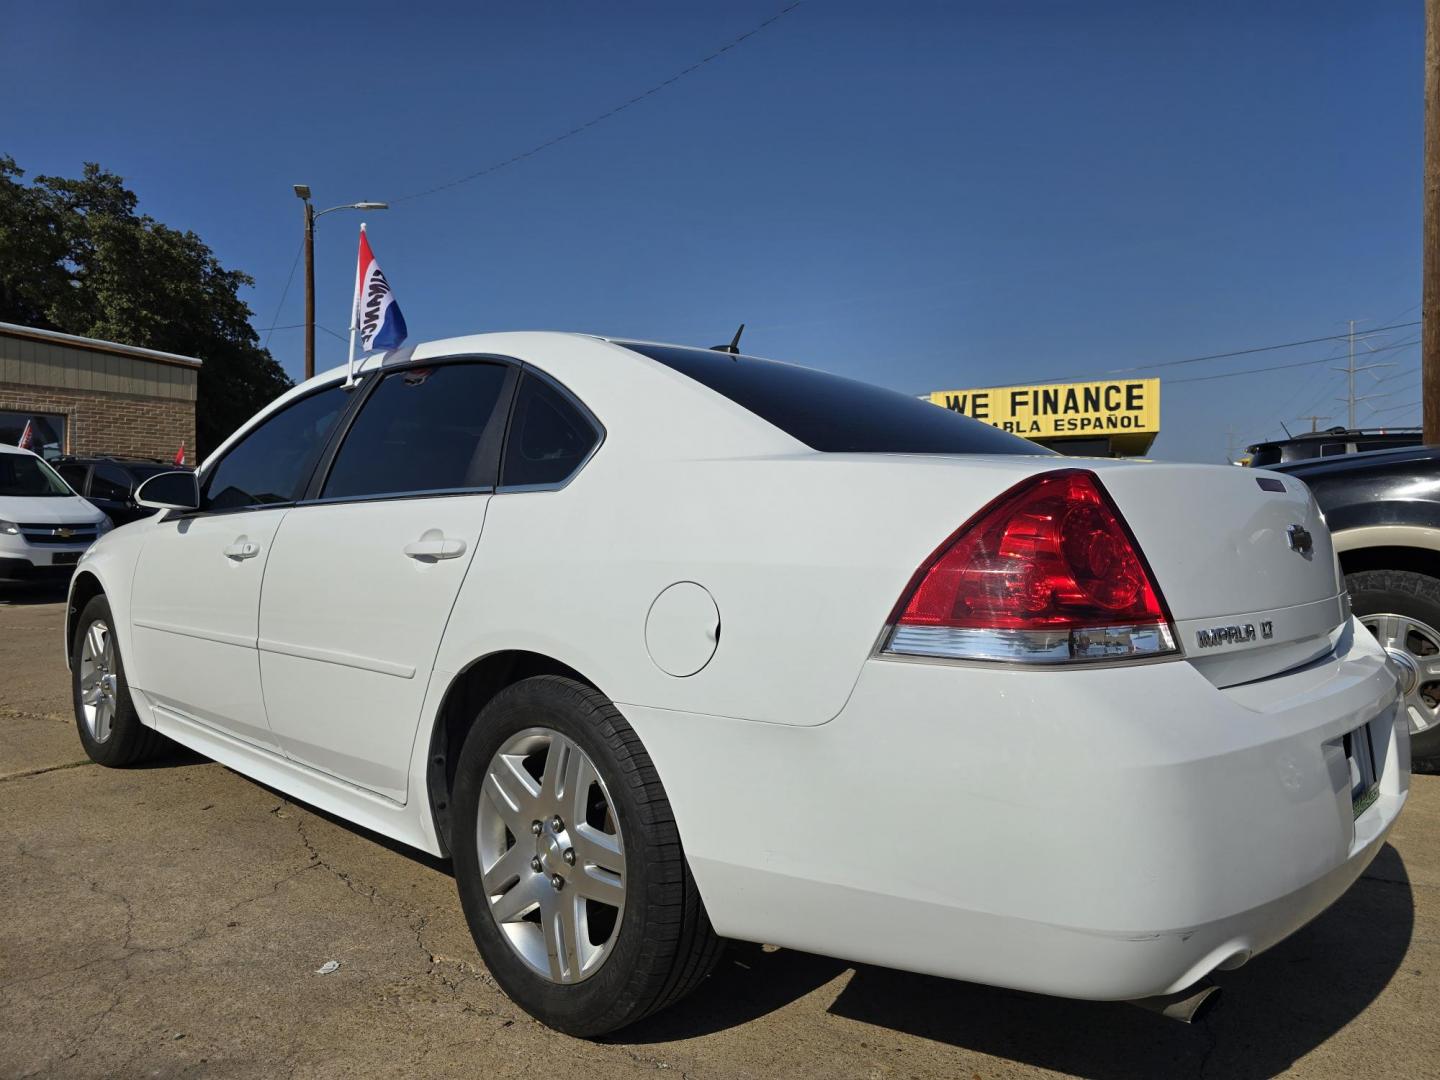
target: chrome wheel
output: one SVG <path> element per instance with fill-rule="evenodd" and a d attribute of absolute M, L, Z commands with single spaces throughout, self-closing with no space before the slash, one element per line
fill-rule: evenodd
<path fill-rule="evenodd" d="M 79 664 L 79 680 L 83 721 L 90 736 L 96 743 L 104 743 L 110 736 L 116 712 L 118 678 L 116 673 L 115 650 L 112 632 L 104 621 L 96 620 L 90 624 L 83 639 Z"/>
<path fill-rule="evenodd" d="M 604 963 L 615 941 L 624 907 L 626 876 L 623 838 L 610 796 L 592 761 L 572 740 L 548 728 L 530 728 L 512 737 L 492 758 L 486 770 L 478 808 L 477 842 L 483 887 L 493 918 L 510 947 L 536 973 L 556 983 L 577 983 L 589 977 Z"/>
<path fill-rule="evenodd" d="M 1360 615 L 1360 621 L 1374 636 L 1387 653 L 1390 663 L 1400 680 L 1411 735 L 1430 730 L 1440 724 L 1440 633 L 1427 624 L 1406 616 L 1394 614 Z"/>

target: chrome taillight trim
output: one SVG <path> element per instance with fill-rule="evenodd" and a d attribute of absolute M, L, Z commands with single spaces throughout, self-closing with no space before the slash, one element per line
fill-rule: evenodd
<path fill-rule="evenodd" d="M 880 654 L 947 659 L 1046 665 L 1150 658 L 1179 653 L 1173 632 L 1167 622 L 1063 630 L 988 629 L 898 625 L 888 631 Z"/>

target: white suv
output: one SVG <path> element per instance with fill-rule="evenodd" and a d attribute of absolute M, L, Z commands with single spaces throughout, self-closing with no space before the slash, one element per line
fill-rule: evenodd
<path fill-rule="evenodd" d="M 77 495 L 51 467 L 31 451 L 0 444 L 0 579 L 68 578 L 83 552 L 112 526 L 108 517 L 85 499 Z"/>

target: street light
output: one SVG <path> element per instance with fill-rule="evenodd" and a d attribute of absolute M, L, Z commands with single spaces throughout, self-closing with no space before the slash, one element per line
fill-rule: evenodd
<path fill-rule="evenodd" d="M 388 202 L 366 201 L 338 205 L 318 212 L 313 209 L 310 186 L 303 184 L 294 184 L 294 192 L 304 203 L 304 233 L 306 277 L 305 350 L 304 376 L 308 379 L 314 376 L 314 353 L 315 331 L 314 298 L 315 294 L 313 253 L 314 223 L 317 218 L 338 210 L 388 210 Z"/>

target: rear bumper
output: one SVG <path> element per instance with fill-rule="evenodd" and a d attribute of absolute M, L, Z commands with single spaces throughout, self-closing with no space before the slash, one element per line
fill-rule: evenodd
<path fill-rule="evenodd" d="M 1071 997 L 1125 999 L 1175 992 L 1218 967 L 1233 967 L 1292 933 L 1339 897 L 1377 854 L 1408 793 L 1409 741 L 1383 654 L 1353 620 L 1332 654 L 1294 673 L 1221 691 L 1184 662 L 1050 673 L 872 659 L 842 713 L 826 726 L 799 728 L 624 707 L 655 760 L 671 798 L 698 884 L 719 933 L 909 970 Z M 1379 760 L 1380 796 L 1357 820 L 1352 813 L 1342 736 L 1368 723 Z"/>

